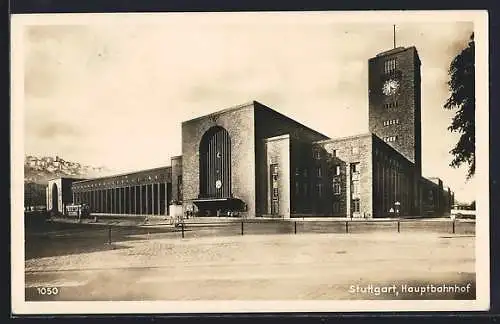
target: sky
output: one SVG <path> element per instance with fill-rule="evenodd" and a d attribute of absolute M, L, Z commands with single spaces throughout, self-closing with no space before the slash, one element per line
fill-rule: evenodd
<path fill-rule="evenodd" d="M 149 19 L 120 19 L 119 15 L 102 19 L 92 19 L 47 23 L 23 27 L 24 95 L 24 146 L 26 154 L 42 156 L 59 156 L 65 159 L 95 166 L 104 166 L 118 173 L 169 165 L 171 156 L 181 155 L 181 121 L 254 100 L 258 101 L 330 137 L 345 136 L 368 132 L 368 58 L 393 47 L 393 22 L 396 26 L 396 46 L 416 46 L 422 63 L 422 165 L 424 177 L 438 176 L 454 191 L 458 200 L 469 201 L 475 199 L 475 179 L 466 182 L 466 167 L 456 169 L 449 167 L 452 157 L 449 152 L 460 136 L 446 130 L 455 112 L 442 108 L 449 94 L 447 84 L 449 63 L 466 46 L 474 25 L 470 22 L 366 21 L 338 21 L 335 15 L 293 14 L 276 13 L 272 14 L 165 14 Z"/>

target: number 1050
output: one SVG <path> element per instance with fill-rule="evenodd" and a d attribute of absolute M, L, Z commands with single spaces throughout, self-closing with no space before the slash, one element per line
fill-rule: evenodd
<path fill-rule="evenodd" d="M 37 290 L 38 294 L 43 295 L 56 295 L 59 293 L 59 289 L 56 287 L 37 287 Z"/>

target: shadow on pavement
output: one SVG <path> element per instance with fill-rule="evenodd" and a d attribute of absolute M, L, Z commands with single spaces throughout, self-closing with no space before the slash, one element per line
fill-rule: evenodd
<path fill-rule="evenodd" d="M 47 222 L 36 226 L 27 226 L 25 230 L 25 260 L 43 257 L 59 256 L 103 251 L 114 249 L 122 249 L 127 247 L 108 243 L 120 243 L 128 241 L 143 240 L 153 235 L 157 238 L 159 233 L 168 236 L 181 236 L 173 228 L 157 228 L 131 227 L 88 224 Z"/>

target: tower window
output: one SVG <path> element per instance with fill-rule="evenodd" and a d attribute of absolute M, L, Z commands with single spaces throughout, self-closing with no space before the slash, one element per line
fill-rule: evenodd
<path fill-rule="evenodd" d="M 397 141 L 398 137 L 399 136 L 387 136 L 389 137 L 384 137 L 384 141 L 387 142 L 393 142 Z"/>
<path fill-rule="evenodd" d="M 337 165 L 335 169 L 335 175 L 338 175 L 336 176 L 340 175 L 340 165 Z"/>
<path fill-rule="evenodd" d="M 359 147 L 357 146 L 353 146 L 352 149 L 352 154 L 358 154 L 359 152 Z"/>
<path fill-rule="evenodd" d="M 383 122 L 383 125 L 386 126 L 399 124 L 399 119 L 393 119 L 391 120 L 387 120 Z"/>
<path fill-rule="evenodd" d="M 319 167 L 317 169 L 317 177 L 320 178 L 322 177 L 322 169 L 323 168 Z"/>
<path fill-rule="evenodd" d="M 385 109 L 391 109 L 399 107 L 398 106 L 398 102 L 396 101 L 392 101 L 394 102 L 385 103 L 384 106 Z"/>
<path fill-rule="evenodd" d="M 319 151 L 315 151 L 314 154 L 314 158 L 316 159 L 320 159 L 321 157 L 320 151 L 318 150 Z"/>
<path fill-rule="evenodd" d="M 337 151 L 338 150 L 334 149 L 332 151 L 332 156 L 335 157 L 337 156 Z"/>
<path fill-rule="evenodd" d="M 390 59 L 384 62 L 384 73 L 388 74 L 393 73 L 396 69 L 396 59 L 392 58 L 394 59 Z"/>

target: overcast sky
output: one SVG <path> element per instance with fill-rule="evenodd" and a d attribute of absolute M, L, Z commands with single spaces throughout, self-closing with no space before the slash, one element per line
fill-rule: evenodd
<path fill-rule="evenodd" d="M 351 135 L 368 131 L 368 58 L 393 47 L 393 21 L 373 23 L 339 23 L 334 16 L 324 15 L 251 14 L 228 15 L 170 14 L 158 19 L 110 19 L 26 27 L 24 33 L 24 78 L 25 154 L 61 156 L 66 159 L 96 166 L 105 166 L 117 172 L 169 165 L 171 156 L 181 154 L 181 121 L 253 100 L 257 100 L 298 121 L 331 137 Z M 459 200 L 474 200 L 474 181 L 465 182 L 466 168 L 454 169 L 448 167 L 452 157 L 449 153 L 459 137 L 446 130 L 454 113 L 441 108 L 448 95 L 447 70 L 453 57 L 465 47 L 474 26 L 469 22 L 407 23 L 397 22 L 397 46 L 416 46 L 422 62 L 422 102 L 423 176 L 440 176 L 455 192 Z"/>

